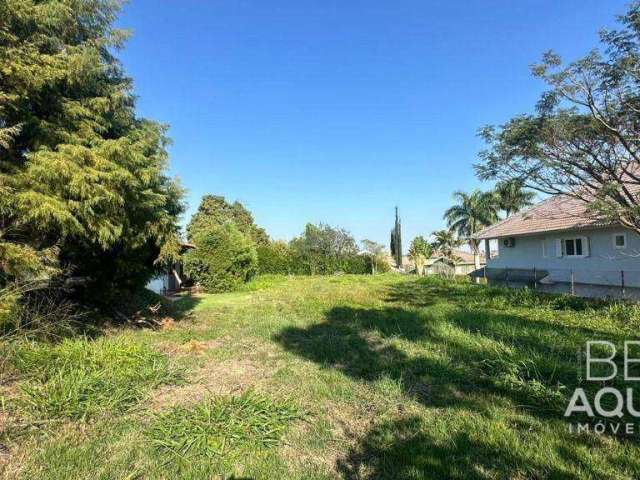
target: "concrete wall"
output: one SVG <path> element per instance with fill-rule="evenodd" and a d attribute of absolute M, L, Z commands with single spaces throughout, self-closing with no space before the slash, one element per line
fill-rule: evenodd
<path fill-rule="evenodd" d="M 604 229 L 583 230 L 567 233 L 550 233 L 531 236 L 515 237 L 515 246 L 511 248 L 506 247 L 499 241 L 498 256 L 489 260 L 487 264 L 487 268 L 514 268 L 548 270 L 557 283 L 570 283 L 572 271 L 575 283 L 609 286 L 619 286 L 621 282 L 621 271 L 625 271 L 624 276 L 625 285 L 629 287 L 640 287 L 640 236 L 633 232 L 622 228 L 608 228 Z M 589 255 L 583 258 L 575 258 L 564 256 L 556 256 L 556 239 L 587 237 L 589 244 Z M 613 235 L 617 233 L 626 233 L 626 246 L 623 250 L 614 248 Z M 545 246 L 543 256 L 543 242 Z"/>

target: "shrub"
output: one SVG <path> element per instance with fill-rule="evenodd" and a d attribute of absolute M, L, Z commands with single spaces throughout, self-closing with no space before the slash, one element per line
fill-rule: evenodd
<path fill-rule="evenodd" d="M 369 257 L 365 255 L 352 255 L 347 257 L 340 262 L 340 268 L 343 272 L 351 274 L 367 274 L 371 273 L 371 261 Z"/>
<path fill-rule="evenodd" d="M 258 263 L 258 270 L 260 274 L 288 274 L 292 272 L 292 255 L 289 247 L 284 241 L 277 241 L 262 245 L 257 246 Z"/>
<path fill-rule="evenodd" d="M 73 340 L 67 339 L 57 344 L 30 342 L 17 342 L 11 345 L 5 345 L 5 349 L 11 348 L 12 352 L 6 352 L 13 367 L 25 377 L 20 386 L 21 396 L 18 400 L 18 405 L 40 418 L 57 418 L 61 417 L 84 419 L 102 412 L 119 412 L 132 406 L 144 397 L 151 388 L 179 380 L 180 374 L 171 368 L 166 356 L 144 345 L 120 338 L 103 338 L 93 341 L 83 338 Z"/>
<path fill-rule="evenodd" d="M 67 334 L 81 326 L 87 328 L 83 322 L 87 317 L 86 312 L 73 302 L 66 298 L 66 291 L 60 288 L 52 287 L 43 288 L 33 284 L 25 284 L 13 283 L 0 289 L 0 337 L 18 336 L 40 338 L 56 338 Z"/>
<path fill-rule="evenodd" d="M 236 289 L 249 280 L 257 273 L 258 259 L 255 244 L 232 223 L 221 225 L 214 225 L 199 233 L 193 240 L 196 247 L 185 254 L 184 259 L 185 274 L 201 285 L 207 292 L 218 292 L 231 291 Z"/>

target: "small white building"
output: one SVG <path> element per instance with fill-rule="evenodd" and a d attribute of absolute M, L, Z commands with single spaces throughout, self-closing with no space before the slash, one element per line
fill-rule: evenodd
<path fill-rule="evenodd" d="M 461 250 L 453 250 L 452 255 L 446 256 L 436 250 L 427 261 L 425 265 L 425 274 L 429 275 L 436 274 L 440 274 L 449 276 L 458 275 L 468 275 L 476 269 L 475 267 L 474 254 Z M 485 267 L 485 254 L 480 254 L 480 266 Z"/>

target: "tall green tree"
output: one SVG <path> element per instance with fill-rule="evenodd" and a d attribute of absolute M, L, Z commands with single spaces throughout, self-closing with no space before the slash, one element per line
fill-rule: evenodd
<path fill-rule="evenodd" d="M 235 224 L 240 231 L 246 235 L 258 245 L 265 246 L 269 244 L 269 238 L 265 230 L 257 226 L 251 213 L 238 201 L 231 203 L 227 202 L 223 196 L 209 195 L 205 195 L 202 199 L 197 211 L 193 216 L 187 228 L 187 234 L 190 239 L 195 237 L 199 231 L 207 230 L 213 226 L 220 226 L 230 222 Z"/>
<path fill-rule="evenodd" d="M 380 266 L 385 261 L 384 256 L 384 246 L 374 241 L 367 239 L 361 241 L 364 250 L 369 257 L 371 265 L 371 273 L 374 274 L 379 270 Z"/>
<path fill-rule="evenodd" d="M 533 204 L 535 193 L 524 189 L 521 181 L 517 180 L 499 182 L 496 186 L 494 190 L 499 209 L 505 212 L 505 216 L 508 217 Z"/>
<path fill-rule="evenodd" d="M 302 265 L 306 272 L 312 274 L 329 274 L 345 269 L 346 263 L 358 255 L 357 243 L 349 232 L 341 228 L 320 223 L 319 225 L 307 224 L 304 231 L 301 235 L 290 242 L 290 247 L 295 257 L 295 261 Z"/>
<path fill-rule="evenodd" d="M 167 175 L 166 126 L 136 116 L 132 84 L 113 53 L 122 46 L 126 35 L 112 26 L 122 2 L 114 0 L 0 0 L 0 284 L 26 277 L 50 278 L 56 271 L 62 271 L 103 292 L 115 286 L 133 288 L 143 285 L 159 266 L 160 261 L 174 255 L 178 235 L 177 218 L 183 210 L 181 187 Z"/>
<path fill-rule="evenodd" d="M 459 191 L 454 193 L 454 199 L 457 203 L 445 211 L 444 218 L 447 222 L 449 229 L 457 234 L 458 238 L 467 242 L 471 248 L 474 256 L 474 262 L 476 270 L 480 268 L 479 249 L 479 241 L 473 236 L 487 226 L 498 220 L 498 205 L 496 197 L 493 192 L 484 192 L 477 190 L 467 193 Z"/>
<path fill-rule="evenodd" d="M 395 220 L 394 227 L 391 232 L 390 237 L 390 249 L 392 257 L 395 259 L 396 267 L 398 268 L 402 267 L 402 259 L 403 253 L 402 244 L 401 223 L 398 210 L 398 206 L 395 209 Z"/>
<path fill-rule="evenodd" d="M 576 61 L 567 64 L 555 53 L 549 52 L 544 55 L 541 62 L 533 67 L 533 74 L 544 81 L 550 89 L 541 96 L 534 113 L 519 115 L 499 127 L 489 126 L 482 129 L 479 133 L 488 145 L 480 154 L 480 161 L 475 167 L 481 179 L 520 181 L 527 187 L 546 194 L 563 195 L 579 200 L 595 218 L 618 222 L 640 233 L 640 137 L 638 130 L 640 119 L 640 3 L 634 1 L 623 16 L 619 17 L 620 29 L 604 30 L 600 33 L 601 46 Z"/>
<path fill-rule="evenodd" d="M 258 259 L 255 244 L 249 237 L 240 231 L 235 223 L 229 222 L 223 225 L 213 225 L 198 231 L 193 239 L 196 248 L 189 250 L 184 256 L 184 266 L 186 275 L 204 288 L 208 293 L 221 292 L 234 290 L 250 280 L 258 271 Z"/>
<path fill-rule="evenodd" d="M 432 246 L 421 236 L 417 236 L 411 242 L 409 250 L 409 257 L 414 263 L 416 269 L 416 273 L 420 276 L 424 274 L 424 267 L 427 260 L 431 257 L 433 250 Z"/>

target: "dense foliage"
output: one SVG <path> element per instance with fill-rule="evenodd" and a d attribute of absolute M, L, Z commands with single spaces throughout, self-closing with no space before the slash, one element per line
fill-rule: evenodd
<path fill-rule="evenodd" d="M 386 272 L 390 270 L 390 266 L 385 253 L 383 245 L 368 239 L 365 239 L 361 241 L 364 251 L 368 257 L 371 268 L 371 273 L 373 274 Z"/>
<path fill-rule="evenodd" d="M 287 243 L 283 241 L 275 241 L 267 244 L 257 246 L 258 264 L 259 273 L 264 274 L 289 274 L 295 271 L 293 260 L 292 253 Z"/>
<path fill-rule="evenodd" d="M 480 154 L 481 161 L 476 167 L 478 175 L 484 179 L 522 182 L 525 186 L 547 194 L 563 194 L 584 201 L 594 217 L 617 222 L 640 233 L 640 137 L 637 132 L 640 121 L 640 79 L 638 67 L 640 63 L 640 3 L 634 2 L 620 19 L 620 30 L 604 30 L 600 32 L 602 51 L 595 49 L 584 57 L 570 64 L 563 64 L 559 56 L 552 52 L 545 54 L 540 64 L 533 67 L 533 74 L 547 83 L 549 89 L 538 102 L 535 113 L 517 116 L 499 127 L 489 126 L 482 129 L 480 134 L 487 144 L 487 149 Z"/>
<path fill-rule="evenodd" d="M 269 245 L 269 238 L 264 229 L 257 226 L 252 215 L 241 203 L 237 201 L 232 204 L 228 203 L 223 196 L 209 195 L 205 195 L 202 199 L 197 212 L 193 216 L 187 228 L 187 232 L 189 239 L 194 238 L 200 232 L 208 229 L 213 226 L 219 226 L 229 223 L 233 223 L 245 235 L 258 245 Z"/>
<path fill-rule="evenodd" d="M 98 298 L 115 287 L 137 288 L 145 284 L 159 266 L 159 262 L 175 253 L 178 215 L 182 212 L 181 188 L 165 174 L 167 160 L 165 126 L 136 117 L 132 84 L 112 52 L 123 44 L 124 34 L 112 27 L 121 2 L 113 0 L 45 0 L 0 0 L 0 181 L 0 287 L 14 281 L 52 278 L 64 272 L 64 277 L 74 277 L 74 283 L 101 292 Z"/>
<path fill-rule="evenodd" d="M 290 248 L 292 253 L 294 268 L 294 273 L 305 274 L 330 274 L 338 272 L 353 273 L 368 273 L 371 269 L 366 257 L 359 255 L 359 251 L 355 240 L 347 230 L 320 223 L 319 225 L 307 224 L 304 231 L 301 235 L 290 242 Z"/>
<path fill-rule="evenodd" d="M 417 275 L 424 275 L 424 267 L 427 261 L 431 256 L 433 252 L 433 247 L 421 236 L 416 236 L 410 244 L 409 252 L 409 256 L 414 264 Z"/>
<path fill-rule="evenodd" d="M 242 233 L 234 223 L 227 223 L 223 225 L 213 225 L 198 232 L 192 240 L 196 248 L 189 251 L 184 255 L 184 269 L 187 276 L 197 282 L 208 292 L 218 292 L 231 291 L 236 289 L 249 280 L 257 273 L 258 261 L 255 245 L 252 240 Z"/>

